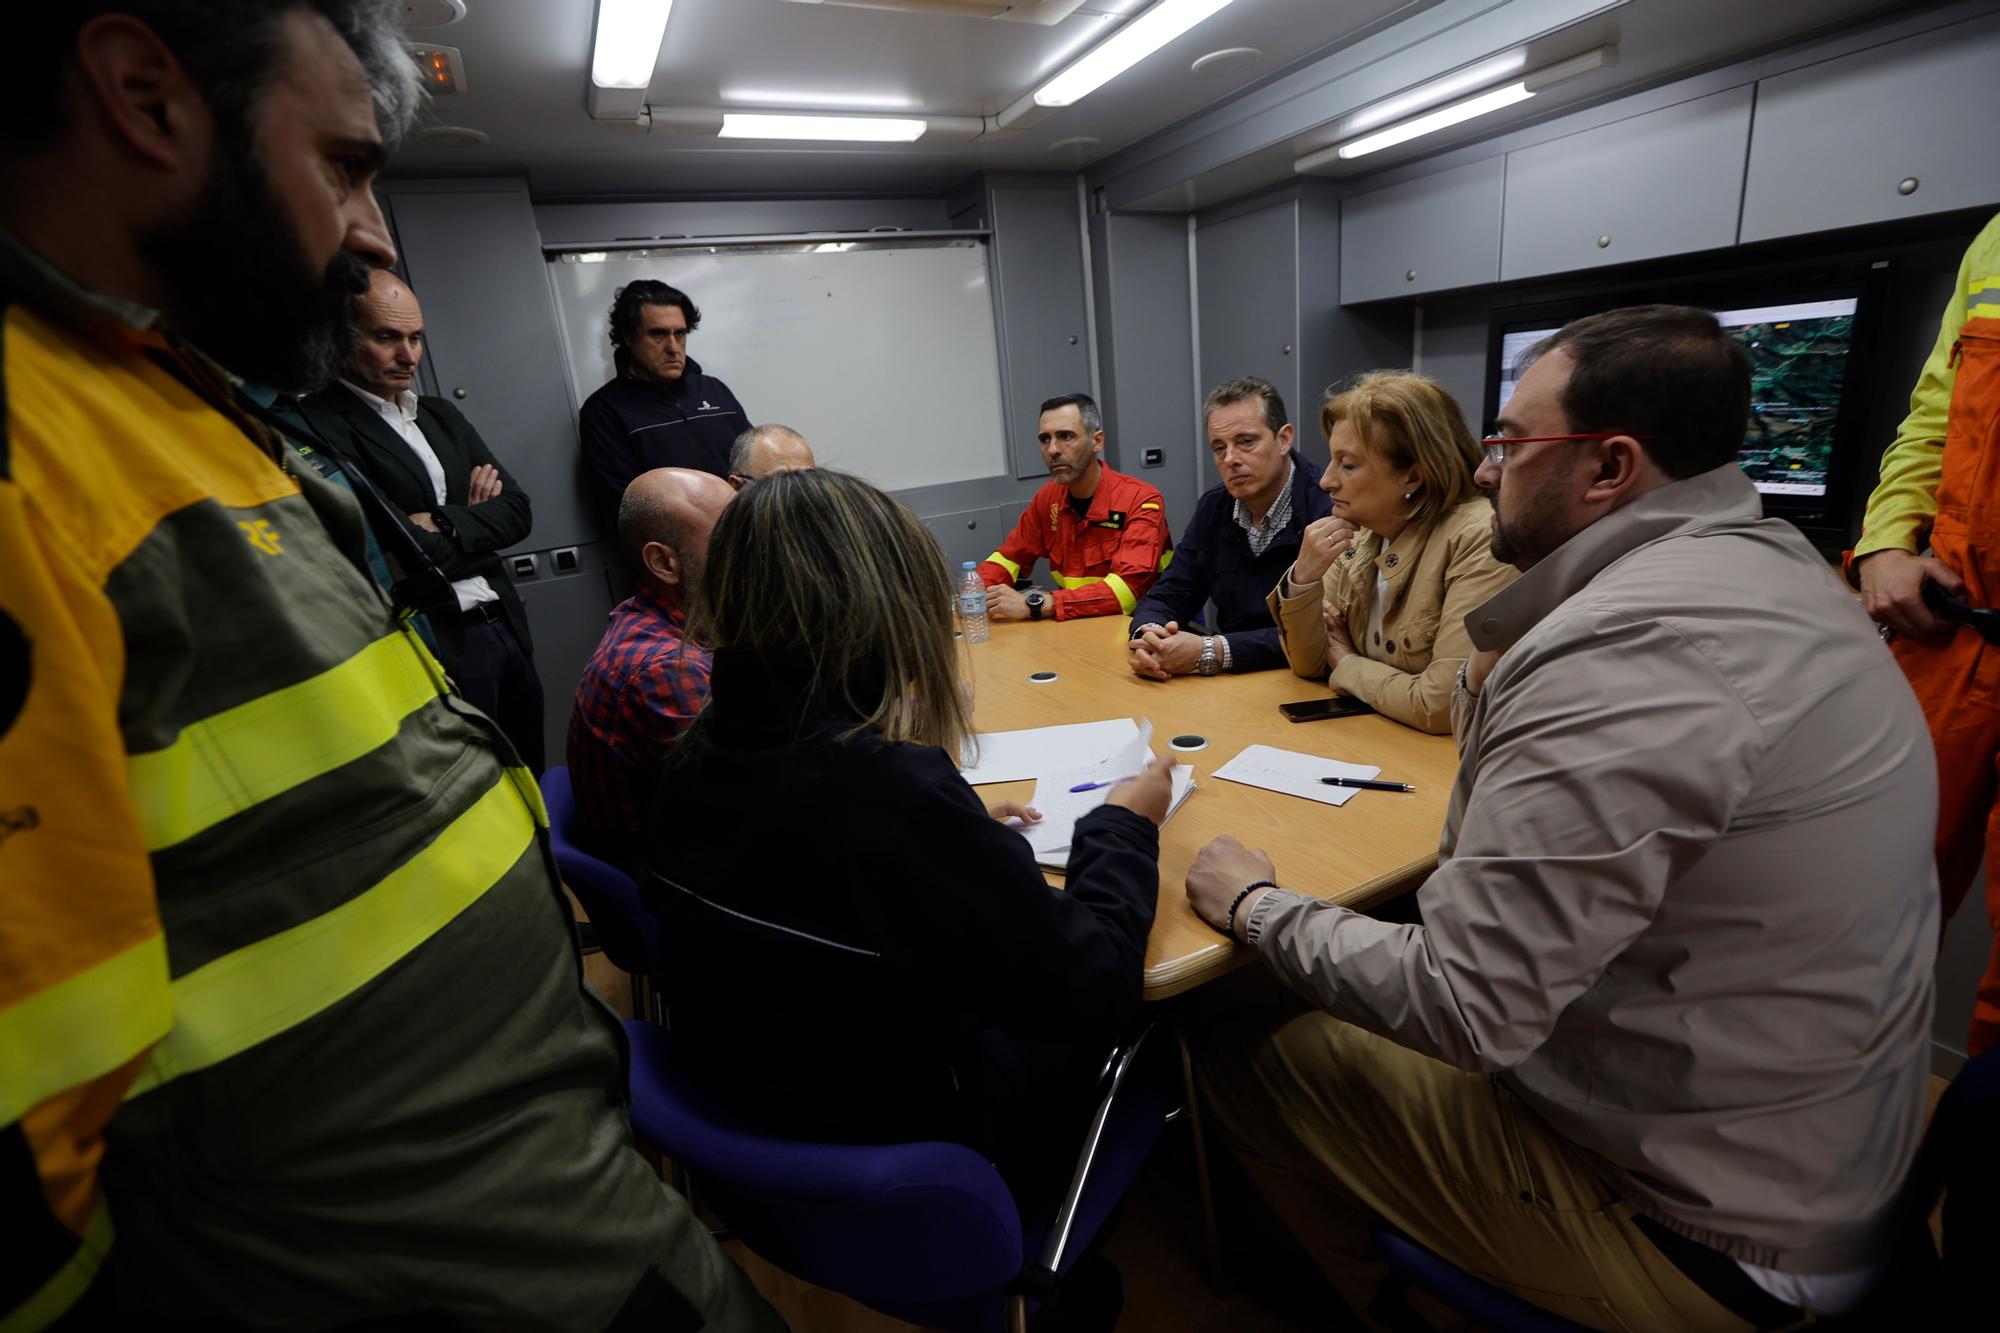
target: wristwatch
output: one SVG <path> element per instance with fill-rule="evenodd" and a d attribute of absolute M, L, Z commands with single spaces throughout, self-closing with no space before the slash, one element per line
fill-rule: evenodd
<path fill-rule="evenodd" d="M 1038 621 L 1043 618 L 1044 608 L 1048 600 L 1045 594 L 1039 589 L 1028 591 L 1025 597 L 1025 601 L 1031 620 Z"/>
<path fill-rule="evenodd" d="M 1201 651 L 1196 666 L 1197 674 L 1204 676 L 1213 676 L 1219 672 L 1221 664 L 1215 636 L 1208 636 L 1203 638 Z"/>

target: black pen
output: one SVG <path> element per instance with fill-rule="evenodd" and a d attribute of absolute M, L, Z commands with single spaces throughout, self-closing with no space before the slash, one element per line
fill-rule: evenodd
<path fill-rule="evenodd" d="M 1404 792 L 1415 792 L 1416 788 L 1411 785 L 1399 782 L 1332 777 L 1322 777 L 1319 781 L 1324 784 L 1340 787 L 1381 791 Z"/>

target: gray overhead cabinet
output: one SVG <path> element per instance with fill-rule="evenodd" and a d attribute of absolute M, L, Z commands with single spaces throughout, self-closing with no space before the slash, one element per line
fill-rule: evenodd
<path fill-rule="evenodd" d="M 953 203 L 952 214 L 955 225 L 990 228 L 1005 426 L 1015 477 L 1024 479 L 1046 475 L 1035 437 L 1039 403 L 1058 394 L 1093 391 L 1081 211 L 1075 176 L 977 177 Z"/>
<path fill-rule="evenodd" d="M 1505 158 L 1497 156 L 1351 197 L 1341 203 L 1341 300 L 1354 303 L 1488 284 L 1499 278 Z"/>
<path fill-rule="evenodd" d="M 1831 56 L 1819 48 L 1720 71 L 1504 136 L 1475 161 L 1478 146 L 1445 155 L 1446 169 L 1351 194 L 1341 203 L 1341 301 L 1356 304 L 1561 274 L 2000 203 L 2000 158 L 1986 129 L 1995 117 L 1980 96 L 2000 67 L 2000 12 L 1978 16 L 1866 47 L 1844 37 Z"/>
<path fill-rule="evenodd" d="M 1748 242 L 1993 204 L 2000 199 L 2000 148 L 1994 141 L 1996 70 L 2000 70 L 2000 16 L 1990 15 L 1773 76 L 1759 82 L 1740 237 Z"/>
<path fill-rule="evenodd" d="M 1734 243 L 1745 155 L 1750 136 L 1752 88 L 1745 85 L 1507 153 L 1500 259 L 1500 279 L 1512 280 L 1730 246 Z"/>

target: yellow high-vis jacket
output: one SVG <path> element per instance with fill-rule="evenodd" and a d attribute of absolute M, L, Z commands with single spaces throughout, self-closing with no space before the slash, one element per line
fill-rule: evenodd
<path fill-rule="evenodd" d="M 1853 562 L 1875 551 L 1893 549 L 1917 553 L 1928 543 L 1942 471 L 1943 449 L 1956 369 L 1954 350 L 1967 320 L 2000 318 L 2000 215 L 1995 215 L 1972 242 L 1960 266 L 1956 293 L 1944 312 L 1938 338 L 1911 394 L 1911 408 L 1881 462 L 1879 483 L 1871 495 L 1849 569 L 1853 578 Z"/>
<path fill-rule="evenodd" d="M 507 1311 L 518 1328 L 601 1324 L 663 1250 L 671 1217 L 658 1182 L 630 1143 L 620 1024 L 585 988 L 536 785 L 492 722 L 463 702 L 369 574 L 360 507 L 236 401 L 234 381 L 143 309 L 87 293 L 0 231 L 0 1232 L 0 1329 L 41 1328 L 65 1317 L 122 1327 L 136 1309 L 165 1326 L 214 1327 L 353 1321 L 414 1309 Z"/>

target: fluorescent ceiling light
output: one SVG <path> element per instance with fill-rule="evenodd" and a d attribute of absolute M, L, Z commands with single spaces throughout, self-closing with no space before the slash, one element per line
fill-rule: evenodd
<path fill-rule="evenodd" d="M 1158 0 L 1150 8 L 1123 26 L 1035 91 L 1032 101 L 1042 107 L 1060 107 L 1074 104 L 1229 4 L 1232 0 Z"/>
<path fill-rule="evenodd" d="M 592 81 L 601 88 L 646 89 L 656 67 L 673 0 L 598 0 L 597 25 L 592 64 Z"/>
<path fill-rule="evenodd" d="M 1349 160 L 1382 150 L 1518 103 L 1534 96 L 1523 80 L 1515 82 L 1437 109 L 1368 135 L 1340 144 L 1336 151 L 1340 159 Z"/>
<path fill-rule="evenodd" d="M 928 127 L 923 119 L 779 114 L 760 114 L 725 112 L 719 137 L 794 140 L 888 142 L 912 142 L 922 137 Z"/>
<path fill-rule="evenodd" d="M 863 112 L 896 112 L 916 109 L 919 103 L 907 96 L 875 93 L 861 94 L 841 94 L 816 91 L 729 87 L 721 90 L 720 98 L 723 102 L 750 107 L 806 107 Z"/>
<path fill-rule="evenodd" d="M 1404 117 L 1484 88 L 1521 72 L 1527 62 L 1524 48 L 1512 51 L 1426 83 L 1368 106 L 1346 117 L 1340 126 L 1344 134 L 1357 134 L 1399 120 Z"/>
<path fill-rule="evenodd" d="M 1308 171 L 1335 159 L 1352 160 L 1522 102 L 1551 86 L 1616 62 L 1617 46 L 1607 44 L 1537 69 L 1517 80 L 1397 123 L 1387 128 L 1309 155 L 1295 163 L 1295 170 Z M 1492 70 L 1495 62 L 1491 61 L 1412 91 L 1407 97 L 1425 93 L 1450 80 Z M 1495 59 L 1512 60 L 1512 55 Z M 1376 109 L 1367 108 L 1364 116 Z"/>

